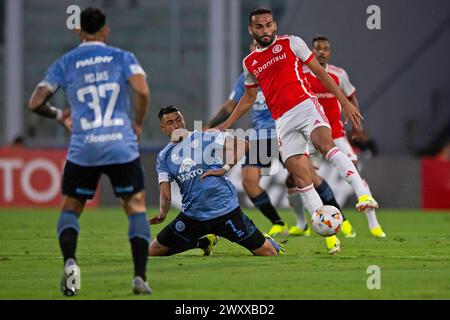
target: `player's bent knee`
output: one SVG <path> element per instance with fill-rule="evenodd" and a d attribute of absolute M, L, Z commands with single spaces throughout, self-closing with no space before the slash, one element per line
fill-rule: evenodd
<path fill-rule="evenodd" d="M 123 197 L 121 199 L 122 206 L 127 215 L 129 215 L 138 212 L 144 212 L 146 211 L 145 198 L 145 194 L 143 191 L 132 195 L 131 196 Z"/>
<path fill-rule="evenodd" d="M 74 212 L 80 215 L 84 208 L 86 201 L 85 199 L 78 199 L 73 197 L 67 196 L 65 196 L 61 207 L 61 211 L 67 211 Z"/>
<path fill-rule="evenodd" d="M 328 128 L 324 127 L 323 127 L 315 129 L 310 136 L 312 142 L 314 146 L 321 154 L 325 156 L 328 151 L 332 149 L 335 145 L 332 139 L 331 134 L 331 133 Z"/>
<path fill-rule="evenodd" d="M 295 182 L 293 178 L 292 174 L 288 174 L 287 179 L 286 177 L 285 184 L 287 189 L 291 189 L 296 187 Z"/>
<path fill-rule="evenodd" d="M 160 244 L 156 239 L 154 240 L 153 240 L 149 246 L 148 251 L 148 256 L 165 256 L 169 252 L 169 248 Z"/>

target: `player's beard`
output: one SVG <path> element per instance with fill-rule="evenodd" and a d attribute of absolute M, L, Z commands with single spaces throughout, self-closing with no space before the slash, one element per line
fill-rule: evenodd
<path fill-rule="evenodd" d="M 265 47 L 269 46 L 273 42 L 275 38 L 275 34 L 269 35 L 264 35 L 261 37 L 253 33 L 253 36 L 256 41 L 261 47 Z M 270 40 L 263 40 L 264 37 L 270 37 Z"/>

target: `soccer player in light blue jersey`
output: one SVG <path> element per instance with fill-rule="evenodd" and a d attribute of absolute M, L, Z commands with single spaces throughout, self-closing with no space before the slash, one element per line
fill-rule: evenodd
<path fill-rule="evenodd" d="M 109 177 L 116 196 L 120 198 L 122 207 L 129 219 L 129 235 L 134 264 L 133 292 L 137 294 L 148 294 L 152 292 L 146 281 L 147 252 L 150 239 L 150 230 L 146 215 L 143 169 L 140 160 L 138 145 L 149 103 L 150 95 L 145 73 L 135 56 L 131 53 L 105 44 L 109 31 L 104 13 L 96 8 L 87 8 L 81 12 L 80 19 L 81 29 L 77 31 L 82 43 L 54 62 L 47 71 L 44 78 L 37 86 L 30 99 L 29 108 L 39 115 L 56 120 L 69 129 L 72 133 L 62 181 L 62 193 L 64 198 L 57 226 L 57 233 L 64 260 L 64 270 L 60 288 L 65 296 L 76 296 L 80 283 L 73 283 L 72 279 L 79 278 L 79 269 L 75 254 L 79 228 L 79 217 L 82 212 L 87 199 L 93 199 L 101 174 L 105 174 Z M 63 89 L 69 101 L 70 109 L 62 111 L 49 104 L 49 100 L 59 88 Z M 134 119 L 127 89 L 129 84 L 134 95 Z"/>
<path fill-rule="evenodd" d="M 160 232 L 150 246 L 149 251 L 149 256 L 160 256 L 176 254 L 191 249 L 202 248 L 207 256 L 210 252 L 212 247 L 217 241 L 217 236 L 223 237 L 246 248 L 255 255 L 268 256 L 278 255 L 280 251 L 284 252 L 284 248 L 274 240 L 268 236 L 263 235 L 256 227 L 251 219 L 242 212 L 239 206 L 236 189 L 225 175 L 230 168 L 242 158 L 248 146 L 247 141 L 234 138 L 223 132 L 201 132 L 197 131 L 189 132 L 185 129 L 185 123 L 182 115 L 177 107 L 170 105 L 160 109 L 159 116 L 161 129 L 172 141 L 158 154 L 157 163 L 157 169 L 160 186 L 160 213 L 150 219 L 150 224 L 158 224 L 165 220 L 171 204 L 171 182 L 174 181 L 178 184 L 182 198 L 182 206 L 181 213 Z M 177 138 L 173 138 L 180 132 L 185 133 Z"/>

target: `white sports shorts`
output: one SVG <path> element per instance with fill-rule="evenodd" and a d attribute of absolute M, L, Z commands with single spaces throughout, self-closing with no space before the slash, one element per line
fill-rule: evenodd
<path fill-rule="evenodd" d="M 331 128 L 322 106 L 318 103 L 316 99 L 307 99 L 285 113 L 279 118 L 276 121 L 276 127 L 280 154 L 283 162 L 295 155 L 305 154 L 310 155 L 310 146 L 309 148 L 310 135 L 313 130 L 319 127 L 323 126 Z"/>

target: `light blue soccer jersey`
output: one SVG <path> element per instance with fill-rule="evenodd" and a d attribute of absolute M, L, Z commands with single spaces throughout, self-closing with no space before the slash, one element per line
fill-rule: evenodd
<path fill-rule="evenodd" d="M 94 166 L 125 163 L 135 160 L 139 155 L 137 138 L 132 128 L 130 99 L 127 90 L 127 80 L 134 74 L 146 74 L 132 53 L 106 45 L 101 42 L 83 42 L 80 46 L 70 51 L 53 63 L 47 71 L 44 79 L 40 84 L 48 87 L 53 92 L 61 88 L 65 91 L 70 105 L 73 122 L 72 133 L 68 155 L 68 160 L 82 166 Z"/>
<path fill-rule="evenodd" d="M 189 217 L 198 220 L 209 220 L 231 212 L 239 206 L 236 189 L 227 177 L 223 176 L 208 176 L 202 182 L 200 179 L 201 175 L 208 170 L 221 168 L 223 165 L 220 155 L 227 134 L 223 132 L 217 133 L 213 133 L 193 131 L 190 135 L 181 142 L 176 144 L 170 143 L 158 154 L 156 167 L 158 174 L 159 183 L 164 182 L 171 182 L 175 180 L 179 187 L 182 198 L 182 212 Z"/>
<path fill-rule="evenodd" d="M 272 117 L 271 113 L 267 106 L 264 95 L 261 90 L 258 90 L 258 94 L 255 102 L 251 109 L 252 115 L 252 123 L 255 130 L 254 134 L 250 135 L 250 140 L 261 139 L 266 139 L 275 138 L 276 136 L 275 122 Z M 235 101 L 237 104 L 244 94 L 245 88 L 245 81 L 244 74 L 241 74 L 236 82 L 233 90 L 228 99 Z M 267 130 L 260 130 L 265 129 Z"/>

